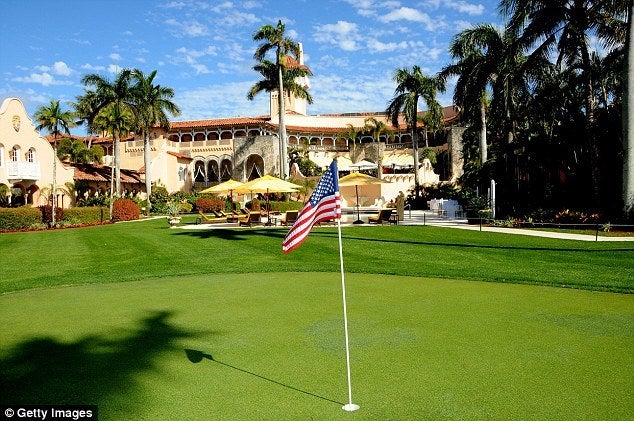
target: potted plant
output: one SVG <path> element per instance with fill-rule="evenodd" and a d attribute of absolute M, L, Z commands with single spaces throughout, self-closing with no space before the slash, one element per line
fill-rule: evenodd
<path fill-rule="evenodd" d="M 476 196 L 468 199 L 465 209 L 467 220 L 469 224 L 478 224 L 482 219 L 486 219 L 490 218 L 491 212 L 488 206 L 487 199 L 483 196 Z"/>
<path fill-rule="evenodd" d="M 182 208 L 180 202 L 171 201 L 166 204 L 166 212 L 168 215 L 168 222 L 172 227 L 177 225 L 180 223 L 181 219 L 180 213 Z"/>

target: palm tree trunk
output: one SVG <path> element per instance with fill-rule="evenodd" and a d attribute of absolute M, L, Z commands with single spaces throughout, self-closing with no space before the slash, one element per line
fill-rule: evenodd
<path fill-rule="evenodd" d="M 285 111 L 284 100 L 283 81 L 282 66 L 278 63 L 278 72 L 279 90 L 278 101 L 279 135 L 280 164 L 280 178 L 285 179 L 288 174 L 286 159 L 287 154 L 286 145 Z"/>
<path fill-rule="evenodd" d="M 145 179 L 147 202 L 147 207 L 146 211 L 149 216 L 151 208 L 151 203 L 150 199 L 151 191 L 151 168 L 150 170 L 151 163 L 150 154 L 151 150 L 151 145 L 149 136 L 149 132 L 145 129 L 144 138 L 144 157 L 145 175 Z"/>
<path fill-rule="evenodd" d="M 120 165 L 120 134 L 116 133 L 114 137 L 114 150 L 115 172 L 115 181 L 116 185 L 115 194 L 117 198 L 121 196 L 121 188 Z"/>
<path fill-rule="evenodd" d="M 415 194 L 415 198 L 417 202 L 420 195 L 419 170 L 418 144 L 418 137 L 416 124 L 415 122 L 412 131 L 413 152 L 414 164 L 414 176 Z"/>
<path fill-rule="evenodd" d="M 623 164 L 623 192 L 624 212 L 626 216 L 632 217 L 634 214 L 634 119 L 632 112 L 634 101 L 634 57 L 632 54 L 632 49 L 634 45 L 634 30 L 633 26 L 634 2 L 630 0 L 628 8 L 628 21 L 626 45 L 625 75 L 624 73 L 625 87 L 625 94 L 623 102 L 622 118 L 623 122 L 623 147 L 624 151 Z"/>
<path fill-rule="evenodd" d="M 481 163 L 483 164 L 487 161 L 488 157 L 487 144 L 487 136 L 486 113 L 486 105 L 484 99 L 481 101 L 480 108 L 481 127 L 480 132 L 480 141 Z"/>
<path fill-rule="evenodd" d="M 53 152 L 54 150 L 53 159 L 53 169 L 52 192 L 52 226 L 55 227 L 56 223 L 56 209 L 57 205 L 56 196 L 56 179 L 57 145 L 57 137 L 55 133 L 54 137 L 54 141 Z"/>

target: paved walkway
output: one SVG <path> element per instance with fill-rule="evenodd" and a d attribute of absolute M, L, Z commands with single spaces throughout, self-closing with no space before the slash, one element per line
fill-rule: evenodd
<path fill-rule="evenodd" d="M 496 232 L 509 234 L 535 236 L 551 238 L 586 241 L 634 242 L 634 236 L 623 237 L 605 236 L 600 235 L 597 239 L 594 234 L 579 234 L 514 228 L 492 227 L 468 224 L 466 219 L 453 219 L 443 218 L 430 211 L 416 210 L 410 211 L 406 210 L 404 220 L 399 223 L 402 225 L 426 225 L 479 231 Z M 344 215 L 342 221 L 342 226 L 370 226 L 366 223 L 368 216 L 377 214 L 376 209 L 366 209 L 361 211 L 360 215 L 360 219 L 366 222 L 365 224 L 359 225 L 354 225 L 352 222 L 357 219 L 357 215 L 356 210 L 353 214 L 351 209 L 344 209 Z M 191 224 L 174 227 L 174 229 L 196 230 L 230 228 L 236 228 L 236 223 L 214 223 L 210 224 L 201 224 L 195 225 Z M 267 228 L 288 229 L 289 227 L 264 227 Z M 264 226 L 256 226 L 260 229 Z"/>
<path fill-rule="evenodd" d="M 599 235 L 598 238 L 593 234 L 585 234 L 569 233 L 516 228 L 493 227 L 468 224 L 466 219 L 452 219 L 442 218 L 430 211 L 405 211 L 405 220 L 400 223 L 403 225 L 423 225 L 438 226 L 479 231 L 496 232 L 508 234 L 535 236 L 551 238 L 585 241 L 607 241 L 614 242 L 629 241 L 634 242 L 634 236 L 620 237 L 622 236 L 603 236 Z"/>

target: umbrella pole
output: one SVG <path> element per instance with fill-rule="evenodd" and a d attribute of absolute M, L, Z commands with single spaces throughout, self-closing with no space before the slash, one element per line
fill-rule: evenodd
<path fill-rule="evenodd" d="M 353 224 L 363 224 L 363 222 L 360 218 L 360 208 L 358 192 L 358 187 L 359 186 L 355 185 L 355 188 L 357 203 L 356 202 L 357 208 L 357 220 L 353 222 L 355 223 Z"/>

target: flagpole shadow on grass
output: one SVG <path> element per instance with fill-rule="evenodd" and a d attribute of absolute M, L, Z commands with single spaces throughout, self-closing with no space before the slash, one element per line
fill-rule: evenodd
<path fill-rule="evenodd" d="M 343 405 L 343 403 L 291 386 L 266 377 L 258 374 L 215 359 L 212 355 L 197 350 L 185 349 L 186 356 L 191 363 L 198 363 L 205 359 L 209 360 L 224 366 L 250 375 L 280 386 L 314 397 L 333 403 L 340 405 Z"/>

